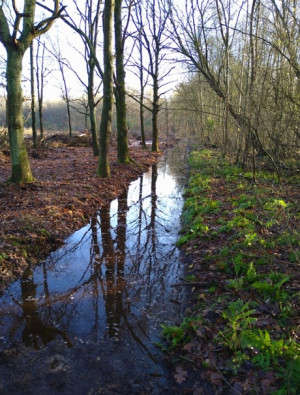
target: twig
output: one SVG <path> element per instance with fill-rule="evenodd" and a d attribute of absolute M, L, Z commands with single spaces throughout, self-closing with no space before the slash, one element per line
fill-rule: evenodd
<path fill-rule="evenodd" d="M 179 358 L 190 363 L 196 364 L 194 363 L 196 362 L 192 360 L 182 356 L 179 356 Z"/>
<path fill-rule="evenodd" d="M 238 395 L 242 395 L 241 392 L 234 388 L 226 378 L 221 371 L 216 365 L 214 362 L 213 365 L 214 367 L 222 377 L 225 382 L 229 387 L 229 388 L 234 389 L 234 393 Z"/>
<path fill-rule="evenodd" d="M 183 282 L 181 283 L 176 283 L 171 285 L 171 287 L 175 287 L 180 286 L 189 285 L 196 286 L 194 285 L 203 286 L 207 286 L 207 283 L 195 282 Z"/>

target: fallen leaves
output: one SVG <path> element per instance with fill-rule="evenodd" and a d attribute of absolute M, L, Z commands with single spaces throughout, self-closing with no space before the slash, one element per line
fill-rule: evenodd
<path fill-rule="evenodd" d="M 74 231 L 85 225 L 88 220 L 106 201 L 114 199 L 127 188 L 130 182 L 136 178 L 151 165 L 157 161 L 158 154 L 147 151 L 137 147 L 130 148 L 130 155 L 135 162 L 127 165 L 118 164 L 116 160 L 116 150 L 112 149 L 110 156 L 112 176 L 109 180 L 100 178 L 96 176 L 97 163 L 98 159 L 93 157 L 91 147 L 67 147 L 63 145 L 55 148 L 48 148 L 43 155 L 35 155 L 30 159 L 36 183 L 21 185 L 7 184 L 3 182 L 8 178 L 10 170 L 10 162 L 8 158 L 0 162 L 0 235 L 1 253 L 7 253 L 7 259 L 0 259 L 0 285 L 3 291 L 6 284 L 22 274 L 28 262 L 36 264 L 61 243 L 68 236 Z"/>
<path fill-rule="evenodd" d="M 175 379 L 178 384 L 180 384 L 184 382 L 187 378 L 188 374 L 188 372 L 184 370 L 179 366 L 177 366 L 176 369 L 176 374 L 174 376 Z"/>

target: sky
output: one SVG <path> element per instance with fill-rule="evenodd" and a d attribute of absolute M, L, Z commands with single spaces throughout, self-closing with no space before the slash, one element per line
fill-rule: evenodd
<path fill-rule="evenodd" d="M 67 27 L 63 21 L 57 20 L 46 36 L 41 36 L 41 40 L 49 47 L 49 38 L 54 43 L 58 42 L 62 52 L 62 56 L 69 61 L 71 66 L 84 82 L 87 82 L 86 68 L 84 60 L 81 54 L 83 51 L 83 45 L 79 36 L 68 27 Z M 62 97 L 61 83 L 61 75 L 58 69 L 58 64 L 54 57 L 48 51 L 46 54 L 46 66 L 48 71 L 47 82 L 45 86 L 44 93 L 46 101 L 56 101 Z M 65 68 L 67 82 L 70 96 L 74 98 L 81 97 L 84 93 L 84 88 L 76 76 L 75 73 Z M 29 78 L 30 74 L 29 57 L 29 50 L 26 51 L 23 63 L 23 91 L 26 98 L 30 98 L 30 85 Z M 182 70 L 178 68 L 173 70 L 168 79 L 167 89 L 171 90 L 165 94 L 170 95 L 175 86 L 182 78 Z M 127 89 L 139 89 L 139 79 L 131 72 L 131 68 L 127 66 L 126 75 L 126 79 Z M 73 0 L 66 0 L 62 3 L 67 6 L 68 11 L 76 21 L 76 11 L 73 5 Z M 5 65 L 0 57 L 0 72 L 5 74 Z M 3 47 L 0 43 L 0 56 L 5 57 L 5 52 Z M 101 63 L 102 57 L 102 49 L 98 48 L 98 57 Z M 0 86 L 0 95 L 2 96 L 5 92 L 5 88 Z M 17 3 L 21 11 L 23 1 L 18 0 Z M 136 49 L 133 53 L 133 57 L 139 57 Z M 133 43 L 127 42 L 129 52 Z M 175 65 L 168 65 L 165 67 L 172 67 Z M 85 0 L 80 0 L 83 5 Z"/>

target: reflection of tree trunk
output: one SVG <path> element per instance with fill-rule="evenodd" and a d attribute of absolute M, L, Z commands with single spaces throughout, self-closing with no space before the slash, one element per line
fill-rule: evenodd
<path fill-rule="evenodd" d="M 126 218 L 128 209 L 127 202 L 127 190 L 118 198 L 118 221 L 116 231 L 116 254 L 114 250 L 114 243 L 111 235 L 110 224 L 110 204 L 101 208 L 100 213 L 103 253 L 103 261 L 106 266 L 106 291 L 104 291 L 104 296 L 108 333 L 110 338 L 118 335 L 123 308 L 122 297 L 122 293 L 125 284 L 124 269 L 126 242 Z"/>
<path fill-rule="evenodd" d="M 156 188 L 156 184 L 158 173 L 157 168 L 157 164 L 154 164 L 152 167 L 151 191 L 151 221 L 150 223 L 152 235 L 152 247 L 154 252 L 156 248 L 156 238 L 155 223 L 156 215 L 157 201 Z"/>
<path fill-rule="evenodd" d="M 121 316 L 123 311 L 123 302 L 122 304 L 123 291 L 125 286 L 124 269 L 125 260 L 126 252 L 125 254 L 126 244 L 126 228 L 127 224 L 126 222 L 128 207 L 127 202 L 128 194 L 127 190 L 118 198 L 118 223 L 116 232 L 117 234 L 116 240 L 117 242 L 117 276 L 116 291 L 115 320 L 115 328 L 119 329 L 120 325 Z"/>
<path fill-rule="evenodd" d="M 91 252 L 91 269 L 93 270 L 94 278 L 94 296 L 97 300 L 99 295 L 98 293 L 97 280 L 101 281 L 102 277 L 101 266 L 100 254 L 101 255 L 100 247 L 98 239 L 98 225 L 97 214 L 95 214 L 91 219 L 91 235 L 92 239 Z"/>
<path fill-rule="evenodd" d="M 126 238 L 126 217 L 128 209 L 127 200 L 128 195 L 128 191 L 126 190 L 118 199 L 118 215 L 117 236 L 117 246 L 118 254 L 124 256 L 125 254 Z"/>
<path fill-rule="evenodd" d="M 33 345 L 37 348 L 39 348 L 39 338 L 42 342 L 45 345 L 56 338 L 59 334 L 71 347 L 71 343 L 67 336 L 63 331 L 43 323 L 41 317 L 39 316 L 36 293 L 37 286 L 33 280 L 33 269 L 27 269 L 20 280 L 21 285 L 22 299 L 23 302 L 21 306 L 23 310 L 23 316 L 25 319 L 25 325 L 22 334 L 22 338 L 25 345 L 29 346 Z"/>
<path fill-rule="evenodd" d="M 50 294 L 48 284 L 47 271 L 46 264 L 47 263 L 43 262 L 43 281 L 45 297 L 45 301 L 49 307 L 51 303 L 50 297 Z"/>
<path fill-rule="evenodd" d="M 102 275 L 101 270 L 101 264 L 99 260 L 100 254 L 100 248 L 98 240 L 98 228 L 97 213 L 91 219 L 91 234 L 92 238 L 91 255 L 91 270 L 93 270 L 93 279 L 92 283 L 93 291 L 94 302 L 93 306 L 94 310 L 94 332 L 97 336 L 99 325 L 99 301 L 98 280 L 102 281 L 101 280 Z M 96 259 L 97 256 L 97 261 Z"/>
<path fill-rule="evenodd" d="M 36 289 L 37 287 L 34 283 L 32 277 L 32 270 L 29 269 L 26 274 L 22 277 L 21 282 L 22 299 L 23 301 L 22 306 L 25 318 L 25 325 L 22 333 L 22 337 L 23 341 L 26 346 L 31 346 L 33 343 L 37 349 L 38 347 L 38 343 L 39 331 L 38 329 L 40 325 L 39 318 L 37 313 L 36 297 Z"/>
<path fill-rule="evenodd" d="M 142 200 L 143 194 L 143 175 L 140 176 L 139 196 L 139 218 L 138 216 L 139 223 L 138 228 L 139 226 L 138 233 L 138 250 L 139 250 L 141 242 L 142 225 L 142 221 L 143 203 L 143 198 Z"/>
<path fill-rule="evenodd" d="M 98 256 L 100 256 L 100 248 L 98 240 L 98 235 L 97 230 L 98 232 L 97 223 L 97 215 L 93 215 L 91 219 L 91 224 L 92 242 L 92 249 L 93 257 Z"/>
<path fill-rule="evenodd" d="M 105 303 L 106 317 L 109 337 L 113 337 L 115 333 L 114 330 L 114 315 L 115 273 L 115 261 L 113 241 L 111 234 L 110 227 L 110 206 L 109 204 L 101 208 L 100 213 L 100 224 L 102 237 L 103 255 L 103 263 L 105 263 L 106 267 L 105 277 L 106 281 L 106 288 L 104 296 Z"/>

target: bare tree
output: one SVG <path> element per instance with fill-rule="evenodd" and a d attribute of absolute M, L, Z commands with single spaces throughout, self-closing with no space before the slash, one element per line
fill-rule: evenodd
<path fill-rule="evenodd" d="M 88 81 L 85 85 L 87 91 L 89 107 L 89 114 L 92 137 L 93 149 L 94 156 L 99 156 L 99 143 L 96 120 L 96 108 L 100 99 L 96 99 L 99 88 L 95 88 L 95 71 L 97 70 L 100 77 L 103 78 L 103 71 L 101 66 L 97 57 L 97 50 L 102 10 L 102 1 L 98 0 L 94 1 L 86 0 L 83 7 L 77 0 L 72 0 L 79 17 L 79 23 L 77 22 L 68 13 L 63 19 L 66 24 L 78 34 L 82 41 L 84 46 L 84 54 L 83 54 L 86 64 L 87 77 Z"/>
<path fill-rule="evenodd" d="M 275 23 L 277 37 L 281 39 L 275 43 L 272 42 L 272 46 L 281 53 L 281 55 L 285 57 L 293 69 L 298 79 L 300 78 L 300 72 L 299 49 L 298 42 L 300 33 L 299 30 L 300 21 L 299 18 L 299 0 L 283 0 L 279 3 L 274 0 L 269 0 L 271 4 L 273 10 L 276 16 Z M 278 42 L 283 44 L 278 44 Z"/>
<path fill-rule="evenodd" d="M 175 8 L 173 2 L 169 1 L 171 22 L 173 27 L 174 48 L 192 76 L 184 88 L 178 91 L 177 103 L 184 102 L 188 97 L 188 105 L 182 106 L 189 117 L 188 123 L 197 122 L 196 118 L 200 110 L 204 116 L 203 126 L 216 138 L 219 126 L 223 127 L 223 137 L 219 140 L 224 154 L 236 149 L 236 158 L 246 165 L 251 164 L 254 182 L 258 157 L 264 156 L 279 176 L 280 155 L 284 156 L 292 149 L 296 150 L 299 136 L 299 82 L 298 75 L 299 53 L 297 45 L 300 30 L 296 27 L 299 20 L 299 2 L 292 0 L 283 0 L 279 2 L 271 0 L 267 2 L 244 0 L 240 2 L 229 0 L 190 1 L 186 0 L 183 8 Z M 202 106 L 199 107 L 192 85 L 196 83 L 202 87 Z M 201 75 L 201 79 L 197 82 L 196 75 Z"/>
<path fill-rule="evenodd" d="M 143 52 L 144 51 L 142 38 L 142 34 L 144 26 L 144 18 L 143 13 L 142 2 L 141 1 L 136 4 L 134 11 L 134 15 L 132 17 L 133 22 L 136 28 L 137 32 L 136 31 L 137 36 L 138 46 L 139 58 L 138 62 L 133 62 L 134 68 L 137 68 L 137 72 L 133 71 L 134 74 L 139 78 L 140 86 L 140 90 L 138 102 L 139 102 L 140 114 L 140 122 L 141 140 L 142 148 L 146 149 L 145 131 L 144 116 L 145 106 L 144 104 L 145 88 L 149 79 L 143 76 L 149 77 L 148 71 L 145 73 L 144 55 Z"/>
<path fill-rule="evenodd" d="M 128 147 L 128 131 L 127 120 L 126 97 L 125 78 L 124 55 L 124 48 L 126 33 L 123 35 L 122 22 L 122 6 L 123 0 L 115 0 L 114 17 L 115 48 L 116 68 L 115 88 L 114 90 L 116 101 L 117 125 L 117 143 L 118 161 L 121 163 L 127 163 L 130 161 Z M 128 6 L 128 13 L 130 16 L 131 1 Z"/>
<path fill-rule="evenodd" d="M 34 60 L 34 56 L 33 41 L 30 46 L 30 69 L 31 97 L 31 122 L 32 130 L 33 144 L 34 148 L 37 148 L 37 139 L 36 122 L 35 101 L 35 73 Z"/>
<path fill-rule="evenodd" d="M 23 97 L 21 84 L 22 62 L 25 53 L 33 40 L 37 37 L 47 32 L 51 27 L 56 19 L 60 17 L 64 7 L 60 7 L 60 0 L 55 0 L 50 15 L 36 23 L 35 15 L 37 6 L 44 8 L 41 3 L 31 0 L 24 0 L 22 13 L 18 9 L 15 1 L 12 2 L 12 6 L 5 5 L 2 0 L 0 7 L 0 41 L 5 48 L 7 57 L 7 67 L 6 71 L 7 89 L 7 117 L 10 147 L 12 169 L 10 178 L 9 180 L 14 183 L 27 182 L 32 182 L 33 178 L 24 141 L 22 105 Z M 15 18 L 10 29 L 10 13 L 14 13 Z"/>
<path fill-rule="evenodd" d="M 63 55 L 60 47 L 59 40 L 57 40 L 56 46 L 52 45 L 52 53 L 54 53 L 56 58 L 59 70 L 61 75 L 62 81 L 61 87 L 62 97 L 63 100 L 66 104 L 68 118 L 68 122 L 69 136 L 72 136 L 72 127 L 71 110 L 71 106 L 70 89 L 67 83 L 66 76 L 65 68 L 66 66 L 66 60 Z"/>
<path fill-rule="evenodd" d="M 152 115 L 152 151 L 158 152 L 159 148 L 158 139 L 159 135 L 158 116 L 160 109 L 163 104 L 161 97 L 167 92 L 162 92 L 161 88 L 165 86 L 165 78 L 169 75 L 173 68 L 171 67 L 165 67 L 166 63 L 168 50 L 170 43 L 169 37 L 167 34 L 167 24 L 169 20 L 169 10 L 167 6 L 167 0 L 141 0 L 139 5 L 136 7 L 136 11 L 134 17 L 134 22 L 137 30 L 138 38 L 140 42 L 140 52 L 144 51 L 146 56 L 142 54 L 140 59 L 143 63 L 139 63 L 139 68 L 141 91 L 144 92 L 144 88 L 143 73 L 145 72 L 149 74 L 151 80 L 152 90 L 152 97 L 151 106 L 146 106 L 142 98 L 141 105 L 151 111 Z M 145 66 L 146 62 L 147 55 L 147 66 Z"/>
<path fill-rule="evenodd" d="M 110 177 L 110 168 L 108 155 L 109 153 L 109 139 L 111 132 L 112 117 L 113 97 L 113 64 L 112 41 L 113 17 L 115 4 L 114 0 L 105 0 L 103 24 L 104 43 L 103 52 L 104 63 L 103 86 L 103 104 L 100 128 L 100 152 L 97 172 L 98 176 L 105 177 Z"/>
<path fill-rule="evenodd" d="M 39 116 L 40 134 L 40 139 L 42 139 L 44 135 L 43 109 L 44 95 L 44 89 L 47 82 L 47 78 L 51 72 L 45 65 L 45 52 L 46 48 L 44 42 L 43 44 L 39 38 L 37 41 L 37 46 L 35 62 L 36 66 L 36 81 L 37 87 L 38 109 Z"/>
<path fill-rule="evenodd" d="M 147 29 L 142 29 L 143 41 L 149 60 L 149 73 L 152 80 L 153 95 L 152 102 L 152 151 L 157 152 L 159 151 L 159 146 L 158 139 L 159 135 L 158 120 L 158 115 L 161 105 L 160 98 L 167 92 L 162 92 L 161 89 L 164 85 L 164 79 L 169 75 L 173 68 L 169 68 L 165 71 L 163 71 L 163 65 L 167 55 L 167 50 L 169 46 L 169 37 L 166 33 L 166 29 L 169 18 L 169 11 L 167 8 L 167 0 L 146 0 L 146 13 Z"/>

